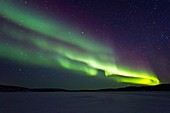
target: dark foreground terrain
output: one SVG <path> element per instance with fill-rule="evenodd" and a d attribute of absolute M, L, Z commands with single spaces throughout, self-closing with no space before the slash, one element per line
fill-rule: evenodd
<path fill-rule="evenodd" d="M 2 92 L 0 94 L 0 113 L 169 113 L 170 111 L 170 92 L 168 91 L 149 91 L 145 92 L 141 91 L 125 92 L 121 91 L 123 92 L 4 92 L 6 93 Z"/>
<path fill-rule="evenodd" d="M 166 84 L 161 85 L 155 86 L 130 87 L 115 89 L 110 89 L 88 90 L 77 90 L 55 89 L 44 89 L 36 88 L 32 89 L 21 87 L 12 86 L 8 86 L 0 85 L 0 113 L 170 113 L 170 85 Z"/>
<path fill-rule="evenodd" d="M 162 84 L 157 86 L 144 86 L 138 87 L 132 86 L 123 88 L 115 89 L 110 89 L 88 90 L 77 90 L 55 89 L 51 89 L 49 88 L 45 89 L 35 88 L 33 89 L 21 87 L 11 86 L 0 85 L 0 113 L 169 113 L 170 109 L 170 84 Z"/>
<path fill-rule="evenodd" d="M 161 85 L 151 86 L 131 86 L 122 88 L 118 88 L 114 89 L 113 88 L 105 89 L 89 90 L 69 90 L 65 89 L 49 88 L 29 88 L 16 86 L 0 85 L 0 92 L 107 92 L 112 91 L 110 92 L 115 91 L 170 91 L 170 84 L 159 84 Z"/>

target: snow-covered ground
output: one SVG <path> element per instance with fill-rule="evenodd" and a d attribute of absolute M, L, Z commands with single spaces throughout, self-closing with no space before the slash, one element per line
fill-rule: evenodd
<path fill-rule="evenodd" d="M 42 93 L 30 92 L 22 93 L 16 92 L 14 93 L 0 93 L 0 113 L 170 113 L 170 92 L 62 92 Z"/>

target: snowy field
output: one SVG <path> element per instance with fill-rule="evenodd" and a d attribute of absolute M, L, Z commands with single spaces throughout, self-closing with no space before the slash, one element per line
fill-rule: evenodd
<path fill-rule="evenodd" d="M 170 92 L 64 92 L 46 93 L 26 92 L 20 93 L 21 92 L 17 92 L 13 93 L 0 93 L 0 113 L 170 113 Z"/>

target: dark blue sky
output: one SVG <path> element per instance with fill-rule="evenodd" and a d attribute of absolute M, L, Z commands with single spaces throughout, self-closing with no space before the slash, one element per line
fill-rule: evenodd
<path fill-rule="evenodd" d="M 81 33 L 86 35 L 93 36 L 93 40 L 96 40 L 103 43 L 103 45 L 111 46 L 114 52 L 117 59 L 117 64 L 136 69 L 140 70 L 140 69 L 144 70 L 151 71 L 157 76 L 162 83 L 170 83 L 170 77 L 169 75 L 170 71 L 170 12 L 170 0 L 17 0 L 17 7 L 21 6 L 27 9 L 31 9 L 30 14 L 34 11 L 38 11 L 54 19 L 59 18 L 67 25 L 73 26 L 81 31 Z M 84 73 L 74 71 L 61 68 L 49 68 L 41 66 L 33 65 L 29 65 L 4 57 L 0 57 L 0 84 L 18 85 L 30 87 L 55 87 L 60 88 L 83 89 L 88 89 L 112 87 L 120 87 L 125 86 L 130 84 L 128 83 L 122 83 L 114 81 L 105 77 L 103 71 L 99 69 L 98 77 L 92 77 L 88 76 Z M 12 23 L 1 14 L 0 17 L 0 24 L 4 26 L 12 25 L 13 26 L 17 26 Z M 9 41 L 4 38 L 6 37 L 3 33 L 2 27 L 1 25 L 0 34 L 0 39 L 1 43 L 5 43 Z M 1 0 L 0 5 L 5 1 L 6 0 Z M 7 2 L 12 2 L 9 0 L 7 0 Z"/>

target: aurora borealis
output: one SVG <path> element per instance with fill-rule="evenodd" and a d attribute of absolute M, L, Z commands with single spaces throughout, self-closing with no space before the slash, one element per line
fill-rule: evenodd
<path fill-rule="evenodd" d="M 98 32 L 93 30 L 96 26 L 100 26 L 100 23 L 95 22 L 91 26 L 81 25 L 77 24 L 86 21 L 78 14 L 76 19 L 81 21 L 76 23 L 73 19 L 65 18 L 75 11 L 71 8 L 68 12 L 64 12 L 62 7 L 66 7 L 70 4 L 75 4 L 84 11 L 89 11 L 92 9 L 83 9 L 81 5 L 90 3 L 88 1 L 84 3 L 76 2 L 73 0 L 64 2 L 59 0 L 55 2 L 56 9 L 52 6 L 53 2 L 46 1 L 16 0 L 1 0 L 0 5 L 0 24 L 1 22 L 0 30 L 0 55 L 1 61 L 11 62 L 20 67 L 29 67 L 30 78 L 34 78 L 34 76 L 38 76 L 34 69 L 31 67 L 40 67 L 44 70 L 53 70 L 54 75 L 50 74 L 52 72 L 47 73 L 43 79 L 41 75 L 37 78 L 39 78 L 40 85 L 36 85 L 36 80 L 34 79 L 29 81 L 35 81 L 32 83 L 27 81 L 26 85 L 34 87 L 41 86 L 41 79 L 44 81 L 42 86 L 47 87 L 51 80 L 49 80 L 48 76 L 57 76 L 49 79 L 53 79 L 53 87 L 64 87 L 69 88 L 71 82 L 75 80 L 68 79 L 69 83 L 63 81 L 58 83 L 57 77 L 61 74 L 64 79 L 67 79 L 69 75 L 73 76 L 79 80 L 87 76 L 95 84 L 94 78 L 103 83 L 97 88 L 104 87 L 105 81 L 113 82 L 116 86 L 107 83 L 108 87 L 119 87 L 119 86 L 132 84 L 139 85 L 156 85 L 163 81 L 159 80 L 161 71 L 156 73 L 154 69 L 161 68 L 158 66 L 155 68 L 151 59 L 156 62 L 159 57 L 147 57 L 153 53 L 147 53 L 146 51 L 138 52 L 142 49 L 136 44 L 143 45 L 145 42 L 144 48 L 153 39 L 151 38 L 147 43 L 147 38 L 142 42 L 138 37 L 131 39 L 125 36 L 127 34 L 122 30 L 125 34 L 121 34 L 121 29 L 118 33 L 117 31 L 119 28 L 113 32 L 119 35 L 120 31 L 120 36 L 112 35 L 112 31 L 109 35 L 104 35 L 109 32 L 109 29 L 113 29 L 115 28 L 108 28 L 108 31 Z M 24 75 L 24 73 L 20 74 L 14 72 L 14 76 L 8 81 L 8 74 L 12 74 L 7 72 L 2 70 L 3 75 L 0 83 L 5 84 L 26 84 L 21 81 L 17 82 L 13 82 L 13 78 L 17 79 L 18 76 Z M 159 58 L 164 57 L 164 62 L 169 54 L 164 53 L 166 57 L 161 54 Z M 49 10 L 46 11 L 40 7 L 35 6 L 42 6 L 42 4 L 46 4 L 44 8 Z M 77 82 L 77 89 L 83 87 Z M 130 58 L 130 53 L 137 53 Z M 140 32 L 136 30 L 134 34 L 139 34 Z M 88 87 L 82 86 L 88 89 L 92 84 L 91 83 Z M 49 11 L 56 14 L 50 15 Z M 60 9 L 60 13 L 56 13 L 55 12 Z M 169 38 L 167 35 L 166 38 L 169 42 Z M 129 54 L 124 54 L 130 50 Z M 51 6 L 51 10 L 47 7 Z M 60 16 L 62 12 L 64 16 Z M 131 37 L 138 36 L 139 35 L 134 35 Z M 19 68 L 19 72 L 23 70 Z M 100 16 L 100 13 L 95 15 Z M 169 49 L 169 46 L 164 47 Z M 90 22 L 94 20 L 89 19 Z M 133 42 L 128 43 L 129 40 Z M 152 43 L 149 45 L 156 45 Z M 48 81 L 44 80 L 48 78 Z M 70 87 L 74 89 L 74 86 Z M 147 33 L 149 30 L 146 30 Z M 123 42 L 126 42 L 124 45 Z M 89 18 L 93 18 L 93 16 Z"/>

